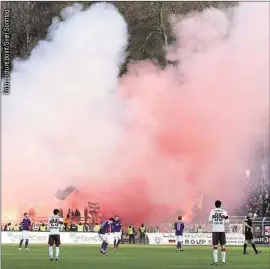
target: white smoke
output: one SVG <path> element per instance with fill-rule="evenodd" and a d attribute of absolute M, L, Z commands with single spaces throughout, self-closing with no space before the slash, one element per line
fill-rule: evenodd
<path fill-rule="evenodd" d="M 116 99 L 111 93 L 117 88 L 119 69 L 125 58 L 125 52 L 128 41 L 128 34 L 127 25 L 122 16 L 113 5 L 105 3 L 98 3 L 83 11 L 81 4 L 76 4 L 63 10 L 61 14 L 63 21 L 53 18 L 53 23 L 49 29 L 48 38 L 38 43 L 27 60 L 18 59 L 14 65 L 14 70 L 11 75 L 12 86 L 10 96 L 3 96 L 2 105 L 3 127 L 2 140 L 2 150 L 3 170 L 2 179 L 4 207 L 8 210 L 20 201 L 24 201 L 23 207 L 28 203 L 35 203 L 39 200 L 49 199 L 63 182 L 68 182 L 72 176 L 95 176 L 108 164 L 110 157 L 107 153 L 112 151 L 118 140 L 121 132 L 121 127 L 118 121 L 119 105 Z"/>

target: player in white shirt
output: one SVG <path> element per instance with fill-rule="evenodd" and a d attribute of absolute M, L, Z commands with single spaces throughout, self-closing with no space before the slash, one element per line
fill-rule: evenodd
<path fill-rule="evenodd" d="M 55 244 L 55 261 L 58 261 L 59 257 L 59 253 L 60 251 L 59 247 L 61 243 L 60 236 L 60 232 L 61 226 L 63 223 L 63 219 L 59 216 L 59 212 L 61 212 L 57 209 L 54 209 L 53 213 L 54 215 L 49 218 L 48 223 L 49 237 L 48 241 L 49 247 L 49 257 L 52 262 L 53 260 L 53 247 Z"/>
<path fill-rule="evenodd" d="M 213 252 L 213 256 L 214 262 L 211 264 L 217 266 L 218 264 L 218 247 L 219 243 L 221 245 L 222 263 L 222 264 L 226 264 L 226 251 L 225 247 L 226 243 L 225 224 L 229 222 L 229 220 L 227 212 L 221 208 L 222 203 L 218 199 L 215 203 L 215 209 L 211 210 L 209 217 L 209 222 L 212 223 L 212 234 Z"/>

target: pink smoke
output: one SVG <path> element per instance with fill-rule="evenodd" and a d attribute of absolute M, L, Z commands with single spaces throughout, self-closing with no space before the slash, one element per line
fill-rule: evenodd
<path fill-rule="evenodd" d="M 143 218 L 155 218 L 155 205 L 163 203 L 175 209 L 181 208 L 190 213 L 195 199 L 199 192 L 224 201 L 224 206 L 231 208 L 239 206 L 244 198 L 243 188 L 246 184 L 243 167 L 253 158 L 251 148 L 254 140 L 266 134 L 269 108 L 269 15 L 265 4 L 254 4 L 248 3 L 235 10 L 234 20 L 229 21 L 223 12 L 213 9 L 206 10 L 202 13 L 193 14 L 184 19 L 174 18 L 172 26 L 178 41 L 170 48 L 169 56 L 180 62 L 176 66 L 169 66 L 163 70 L 148 60 L 129 65 L 127 74 L 121 79 L 120 92 L 127 100 L 130 109 L 129 126 L 126 131 L 121 152 L 123 159 L 119 168 L 119 154 L 114 165 L 121 175 L 123 163 L 125 164 L 125 178 L 141 177 L 145 179 L 145 187 L 148 191 L 148 202 L 154 207 Z"/>
<path fill-rule="evenodd" d="M 253 159 L 252 144 L 257 138 L 266 135 L 269 106 L 268 80 L 269 70 L 269 17 L 265 3 L 256 4 L 246 3 L 235 9 L 233 19 L 227 19 L 228 14 L 215 9 L 209 9 L 201 13 L 194 13 L 184 17 L 172 17 L 172 27 L 177 40 L 168 50 L 168 58 L 178 62 L 163 69 L 148 60 L 130 64 L 127 72 L 120 80 L 119 97 L 125 100 L 129 112 L 126 118 L 126 126 L 118 152 L 113 157 L 108 182 L 112 184 L 106 197 L 97 197 L 103 202 L 110 213 L 117 211 L 121 215 L 129 222 L 162 221 L 172 217 L 172 213 L 180 208 L 187 217 L 192 216 L 192 208 L 197 197 L 201 193 L 223 201 L 226 208 L 235 208 L 240 205 L 246 194 L 242 191 L 247 182 L 244 173 L 246 166 Z"/>

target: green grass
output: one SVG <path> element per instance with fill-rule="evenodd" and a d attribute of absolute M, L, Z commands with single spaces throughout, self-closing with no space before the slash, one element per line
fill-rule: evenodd
<path fill-rule="evenodd" d="M 48 260 L 48 247 L 44 245 L 30 245 L 31 250 L 27 252 L 26 250 L 19 251 L 16 245 L 2 245 L 2 269 L 46 269 L 50 268 L 59 269 L 140 269 L 185 269 L 196 269 L 211 268 L 210 264 L 212 261 L 212 252 L 211 247 L 199 246 L 186 246 L 183 252 L 175 252 L 174 246 L 136 246 L 122 245 L 119 252 L 115 252 L 110 245 L 107 256 L 99 254 L 99 246 L 79 245 L 62 245 L 60 252 L 60 260 L 57 262 L 52 262 Z M 269 269 L 269 248 L 265 247 L 259 247 L 263 252 L 259 255 L 254 255 L 252 249 L 248 249 L 251 255 L 247 256 L 242 256 L 242 247 L 227 247 L 228 254 L 227 264 L 226 268 L 231 269 Z M 222 268 L 222 265 L 217 266 Z"/>

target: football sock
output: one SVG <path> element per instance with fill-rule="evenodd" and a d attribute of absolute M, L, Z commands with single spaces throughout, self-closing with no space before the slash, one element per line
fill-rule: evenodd
<path fill-rule="evenodd" d="M 20 240 L 19 248 L 21 248 L 24 240 L 22 240 L 24 239 Z"/>
<path fill-rule="evenodd" d="M 56 257 L 58 260 L 59 256 L 60 248 L 58 247 L 55 248 L 56 253 Z"/>
<path fill-rule="evenodd" d="M 226 263 L 226 250 L 224 247 L 221 251 L 222 257 L 222 262 L 225 263 Z"/>
<path fill-rule="evenodd" d="M 28 248 L 28 244 L 29 240 L 27 239 L 26 238 L 25 244 L 25 248 Z"/>
<path fill-rule="evenodd" d="M 177 242 L 177 249 L 180 249 L 181 245 L 181 243 L 179 242 Z"/>
<path fill-rule="evenodd" d="M 118 239 L 116 247 L 117 246 L 118 247 L 120 245 L 121 239 Z"/>
<path fill-rule="evenodd" d="M 53 247 L 51 246 L 49 246 L 49 257 L 52 258 L 53 258 Z"/>
<path fill-rule="evenodd" d="M 256 243 L 252 243 L 252 247 L 255 252 L 257 252 L 257 250 L 255 244 Z"/>
<path fill-rule="evenodd" d="M 219 249 L 215 248 L 213 250 L 213 255 L 214 263 L 217 263 L 218 261 L 218 250 Z"/>
<path fill-rule="evenodd" d="M 104 250 L 104 248 L 105 242 L 103 241 L 101 245 L 101 249 Z"/>
<path fill-rule="evenodd" d="M 108 246 L 108 243 L 105 242 L 104 245 L 104 251 L 106 251 Z"/>
<path fill-rule="evenodd" d="M 116 247 L 116 244 L 117 240 L 115 238 L 114 240 L 114 247 Z"/>
<path fill-rule="evenodd" d="M 245 242 L 244 247 L 244 255 L 246 253 L 247 245 Z"/>

